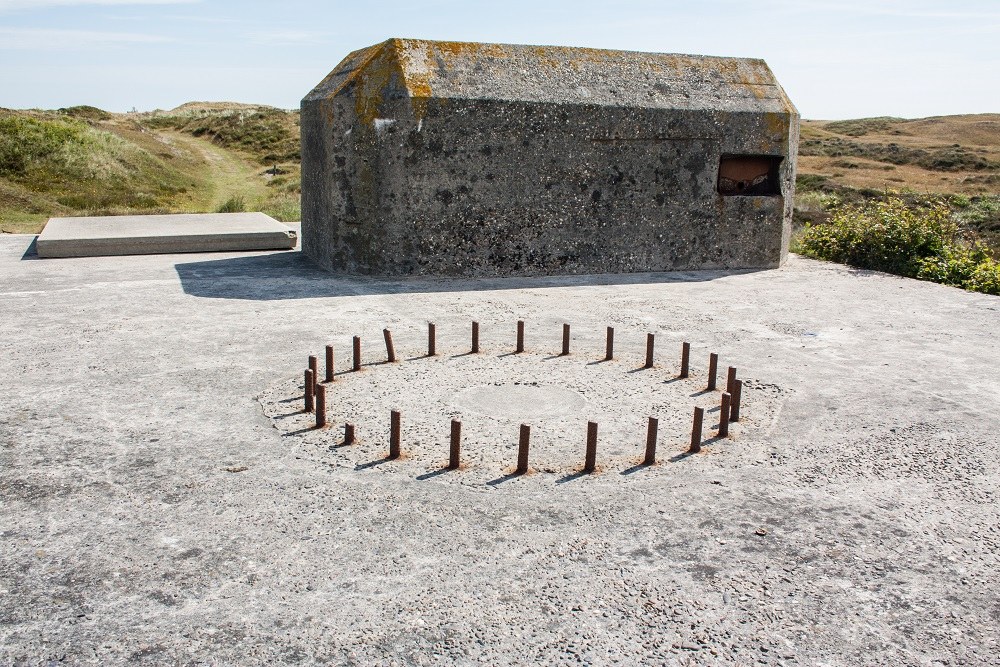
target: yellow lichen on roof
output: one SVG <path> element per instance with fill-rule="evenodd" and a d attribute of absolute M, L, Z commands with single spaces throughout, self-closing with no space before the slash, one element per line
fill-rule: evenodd
<path fill-rule="evenodd" d="M 597 77 L 611 81 L 617 76 L 635 80 L 640 86 L 660 82 L 680 90 L 691 86 L 699 95 L 704 85 L 738 87 L 757 100 L 778 102 L 794 113 L 794 109 L 763 60 L 672 54 L 634 52 L 575 47 L 514 45 L 393 38 L 373 47 L 352 53 L 332 76 L 343 76 L 332 96 L 351 89 L 360 121 L 371 123 L 377 117 L 387 89 L 393 87 L 409 99 L 416 120 L 424 118 L 430 98 L 454 96 L 462 86 L 471 85 L 471 91 L 479 89 L 476 78 L 502 75 L 516 78 L 519 71 L 532 95 L 536 93 L 538 82 L 528 83 L 531 79 L 557 80 L 564 75 L 569 83 L 581 75 L 588 80 Z M 506 92 L 517 95 L 516 81 Z"/>
<path fill-rule="evenodd" d="M 385 89 L 389 87 L 394 77 L 400 82 L 404 79 L 401 63 L 392 51 L 383 44 L 376 54 L 366 60 L 363 66 L 358 68 L 355 80 L 354 96 L 357 119 L 366 124 L 371 125 L 378 116 L 379 107 L 382 102 Z"/>

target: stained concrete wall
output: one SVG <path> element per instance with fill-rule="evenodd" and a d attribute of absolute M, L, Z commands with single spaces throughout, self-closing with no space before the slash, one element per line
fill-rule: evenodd
<path fill-rule="evenodd" d="M 799 117 L 762 61 L 564 49 L 393 40 L 351 55 L 302 102 L 302 246 L 306 254 L 328 270 L 379 275 L 427 274 L 489 276 L 658 271 L 681 269 L 775 267 L 787 257 Z M 717 190 L 720 158 L 729 155 L 782 156 L 778 173 L 781 194 L 770 196 L 721 196 Z"/>

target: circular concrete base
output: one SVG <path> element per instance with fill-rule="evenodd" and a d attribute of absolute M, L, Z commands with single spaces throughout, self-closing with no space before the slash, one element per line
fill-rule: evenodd
<path fill-rule="evenodd" d="M 516 465 L 521 423 L 531 426 L 529 464 L 532 472 L 553 474 L 555 482 L 575 476 L 583 466 L 589 421 L 598 423 L 597 472 L 636 471 L 644 455 L 649 417 L 658 419 L 657 462 L 680 461 L 690 446 L 694 407 L 704 408 L 702 456 L 727 455 L 735 467 L 761 445 L 745 442 L 747 434 L 774 420 L 782 389 L 745 377 L 741 421 L 731 424 L 728 438 L 718 438 L 719 411 L 727 366 L 735 360 L 720 361 L 717 390 L 707 390 L 707 369 L 697 363 L 709 351 L 693 348 L 691 376 L 682 380 L 666 363 L 646 370 L 638 359 L 617 359 L 609 362 L 582 354 L 546 355 L 530 351 L 518 354 L 487 349 L 478 354 L 453 354 L 443 349 L 437 357 L 404 357 L 393 363 L 370 363 L 357 372 L 345 371 L 327 386 L 328 428 L 314 429 L 314 415 L 303 413 L 302 378 L 290 378 L 260 396 L 264 412 L 279 431 L 296 438 L 317 458 L 333 465 L 398 474 L 450 483 L 483 484 L 509 479 Z M 443 474 L 449 455 L 451 422 L 462 421 L 461 470 Z M 401 411 L 401 460 L 387 460 L 391 410 Z M 355 426 L 356 442 L 348 447 L 343 444 L 346 422 Z M 645 474 L 663 474 L 668 469 L 658 466 Z M 617 475 L 603 475 L 607 481 L 625 479 Z"/>

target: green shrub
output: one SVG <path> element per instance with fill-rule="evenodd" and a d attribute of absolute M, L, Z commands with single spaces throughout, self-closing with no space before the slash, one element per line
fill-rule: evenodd
<path fill-rule="evenodd" d="M 217 213 L 227 213 L 246 212 L 246 203 L 245 198 L 241 195 L 233 195 L 217 209 Z"/>
<path fill-rule="evenodd" d="M 991 259 L 987 259 L 977 265 L 969 278 L 962 286 L 967 289 L 988 294 L 996 295 L 1000 295 L 1000 262 Z"/>
<path fill-rule="evenodd" d="M 947 205 L 942 200 L 928 200 L 909 204 L 896 195 L 874 200 L 840 206 L 834 211 L 828 224 L 807 226 L 797 246 L 804 255 L 867 269 L 877 270 L 993 294 L 1000 288 L 1000 265 L 991 259 L 987 248 L 979 243 L 968 243 L 963 239 Z"/>

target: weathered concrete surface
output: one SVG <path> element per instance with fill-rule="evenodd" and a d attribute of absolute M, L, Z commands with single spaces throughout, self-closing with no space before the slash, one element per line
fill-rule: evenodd
<path fill-rule="evenodd" d="M 0 237 L 0 559 L 0 663 L 141 664 L 804 664 L 997 664 L 1000 637 L 998 465 L 997 328 L 1000 299 L 791 257 L 781 269 L 750 273 L 703 272 L 515 280 L 345 279 L 315 269 L 297 253 L 22 260 L 31 237 Z M 573 351 L 601 354 L 605 325 L 616 325 L 622 376 L 640 363 L 646 331 L 656 332 L 662 378 L 668 379 L 679 340 L 695 343 L 694 371 L 703 374 L 707 349 L 737 363 L 743 376 L 781 387 L 769 425 L 750 425 L 730 443 L 712 443 L 702 455 L 671 460 L 685 445 L 670 428 L 661 437 L 662 465 L 623 476 L 621 466 L 561 483 L 544 472 L 494 485 L 456 483 L 431 456 L 357 469 L 317 444 L 311 431 L 285 436 L 263 415 L 259 396 L 300 377 L 307 356 L 333 341 L 343 369 L 351 335 L 363 336 L 367 363 L 382 360 L 381 328 L 392 328 L 402 368 L 431 374 L 467 348 L 470 319 L 482 321 L 484 355 L 508 352 L 516 318 L 527 320 L 531 359 L 556 353 L 562 321 L 573 322 Z M 409 360 L 425 351 L 426 320 L 438 323 L 440 360 Z M 471 409 L 483 404 L 456 381 L 455 400 Z M 385 442 L 372 434 L 358 452 L 375 454 Z M 377 379 L 386 367 L 370 366 L 362 374 Z"/>
<path fill-rule="evenodd" d="M 297 234 L 287 226 L 262 213 L 238 213 L 147 215 L 51 218 L 37 239 L 37 252 L 40 257 L 48 258 L 201 252 L 292 249 L 297 245 Z"/>
<path fill-rule="evenodd" d="M 799 116 L 763 60 L 547 47 L 439 42 L 393 39 L 351 54 L 302 101 L 303 251 L 322 267 L 339 272 L 384 275 L 422 274 L 484 276 L 602 273 L 779 266 L 788 252 Z M 722 158 L 735 155 L 770 156 L 781 161 L 774 175 L 781 192 L 772 196 L 721 196 L 717 188 Z"/>

